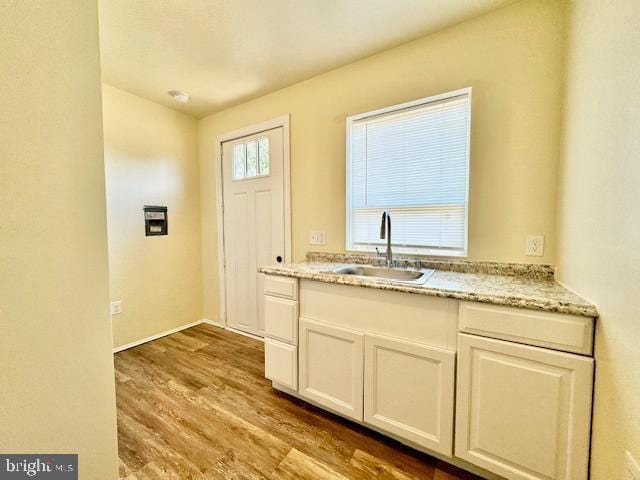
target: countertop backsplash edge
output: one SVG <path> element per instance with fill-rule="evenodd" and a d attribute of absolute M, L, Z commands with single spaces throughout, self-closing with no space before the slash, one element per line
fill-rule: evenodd
<path fill-rule="evenodd" d="M 555 270 L 553 266 L 545 264 L 535 264 L 463 260 L 434 257 L 414 257 L 402 255 L 394 256 L 394 266 L 406 268 L 431 269 L 461 273 L 478 273 L 491 275 L 512 276 L 543 280 L 554 280 Z M 342 252 L 338 253 L 330 252 L 307 252 L 306 261 L 310 263 L 319 263 L 362 264 L 384 266 L 384 258 L 362 253 Z"/>

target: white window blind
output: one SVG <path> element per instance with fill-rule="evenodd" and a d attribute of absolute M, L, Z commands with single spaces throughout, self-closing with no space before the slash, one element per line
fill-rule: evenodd
<path fill-rule="evenodd" d="M 347 120 L 348 147 L 347 210 L 347 250 L 373 251 L 376 246 L 384 246 L 386 241 L 379 239 L 381 214 L 386 211 L 390 214 L 392 225 L 392 242 L 395 252 L 465 256 L 467 248 L 467 225 L 470 127 L 470 88 L 352 117 Z"/>

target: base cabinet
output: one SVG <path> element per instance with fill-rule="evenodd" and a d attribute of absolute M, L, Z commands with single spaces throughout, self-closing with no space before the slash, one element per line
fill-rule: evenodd
<path fill-rule="evenodd" d="M 299 394 L 319 404 L 355 420 L 362 421 L 363 417 L 363 361 L 364 333 L 307 319 L 299 318 L 299 346 L 300 350 L 299 369 Z"/>
<path fill-rule="evenodd" d="M 589 443 L 593 373 L 593 359 L 587 357 L 492 339 L 462 334 L 459 337 L 455 455 L 476 465 L 506 478 L 514 480 L 586 480 L 588 476 Z"/>
<path fill-rule="evenodd" d="M 391 435 L 419 449 L 452 459 L 460 459 L 481 468 L 486 474 L 510 480 L 588 480 L 588 473 L 594 361 L 592 337 L 595 319 L 586 317 L 446 299 L 303 280 L 265 276 L 265 374 L 280 388 L 334 412 Z"/>
<path fill-rule="evenodd" d="M 364 414 L 365 422 L 447 456 L 452 456 L 453 442 L 454 389 L 455 379 L 455 352 L 408 341 L 366 333 L 365 338 Z"/>

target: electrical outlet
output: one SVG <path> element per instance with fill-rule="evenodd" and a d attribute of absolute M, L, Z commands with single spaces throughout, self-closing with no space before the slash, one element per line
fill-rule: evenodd
<path fill-rule="evenodd" d="M 640 480 L 640 467 L 629 451 L 625 451 L 625 460 L 623 480 Z"/>
<path fill-rule="evenodd" d="M 309 243 L 312 245 L 326 245 L 326 232 L 324 231 L 311 231 L 310 234 L 310 238 Z"/>
<path fill-rule="evenodd" d="M 544 235 L 527 235 L 526 240 L 526 256 L 543 256 L 544 250 Z"/>
<path fill-rule="evenodd" d="M 117 315 L 121 313 L 122 313 L 122 301 L 118 300 L 116 301 L 111 302 L 111 315 Z"/>

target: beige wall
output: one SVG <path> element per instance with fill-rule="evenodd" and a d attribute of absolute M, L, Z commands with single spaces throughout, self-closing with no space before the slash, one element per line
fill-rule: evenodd
<path fill-rule="evenodd" d="M 78 453 L 82 480 L 117 479 L 116 422 L 108 279 L 107 236 L 105 206 L 97 10 L 95 1 L 60 1 L 48 9 L 40 1 L 0 1 L 0 82 L 3 94 L 0 100 L 0 361 L 0 452 Z"/>
<path fill-rule="evenodd" d="M 640 203 L 639 199 L 640 173 L 640 59 L 640 3 L 636 0 L 618 0 L 613 4 L 599 0 L 580 0 L 573 3 L 568 34 L 568 53 L 564 144 L 559 196 L 558 251 L 559 278 L 564 284 L 597 304 L 601 315 L 597 325 L 596 344 L 596 382 L 592 458 L 592 479 L 597 480 L 622 479 L 623 452 L 628 448 L 640 462 L 640 308 Z"/>
<path fill-rule="evenodd" d="M 123 301 L 123 313 L 113 316 L 114 347 L 121 346 L 202 319 L 202 279 L 197 122 L 194 118 L 104 84 L 103 92 L 104 132 L 111 289 L 111 299 Z M 169 232 L 167 236 L 144 236 L 143 205 L 160 205 L 168 207 Z"/>
<path fill-rule="evenodd" d="M 564 24 L 564 3 L 556 0 L 527 0 L 460 24 L 448 29 L 205 118 L 200 123 L 200 153 L 205 317 L 218 318 L 215 200 L 214 147 L 217 135 L 286 113 L 291 113 L 292 203 L 293 260 L 301 260 L 307 251 L 320 249 L 308 245 L 309 230 L 327 230 L 327 251 L 342 251 L 345 247 L 345 118 L 350 115 L 467 86 L 473 86 L 472 143 L 469 229 L 469 259 L 553 263 L 555 246 L 556 195 Z M 546 236 L 545 257 L 526 257 L 524 253 L 526 233 L 540 233 Z"/>

